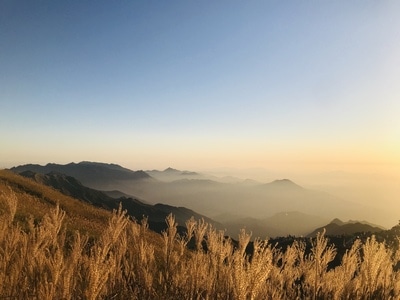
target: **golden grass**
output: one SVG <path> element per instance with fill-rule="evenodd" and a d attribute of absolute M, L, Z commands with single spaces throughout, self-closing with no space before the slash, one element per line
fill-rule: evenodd
<path fill-rule="evenodd" d="M 175 219 L 170 215 L 166 220 L 168 228 L 161 236 L 149 231 L 145 219 L 142 224 L 131 221 L 122 210 L 111 213 L 88 206 L 74 199 L 62 195 L 53 190 L 4 171 L 0 173 L 0 299 L 137 299 L 265 299 L 400 299 L 400 272 L 394 268 L 399 263 L 400 250 L 390 248 L 371 237 L 364 243 L 356 239 L 351 249 L 343 257 L 341 265 L 328 271 L 328 263 L 336 256 L 336 250 L 321 232 L 312 242 L 311 252 L 307 255 L 304 242 L 295 241 L 284 253 L 265 241 L 255 239 L 253 252 L 249 256 L 245 251 L 251 236 L 243 230 L 239 233 L 239 243 L 236 248 L 231 240 L 225 237 L 223 231 L 218 231 L 202 221 L 189 220 L 186 224 L 187 234 L 179 236 Z M 196 250 L 188 250 L 187 245 L 193 237 Z M 71 233 L 74 226 L 85 230 Z M 35 221 L 28 216 L 33 212 Z M 207 251 L 202 247 L 205 243 Z"/>
<path fill-rule="evenodd" d="M 27 220 L 29 216 L 33 216 L 35 220 L 40 220 L 49 210 L 57 205 L 66 212 L 65 224 L 68 230 L 73 231 L 78 230 L 83 231 L 91 235 L 98 236 L 103 229 L 103 227 L 111 216 L 111 212 L 94 207 L 91 205 L 65 195 L 52 188 L 35 182 L 6 170 L 0 170 L 0 191 L 5 192 L 10 189 L 14 192 L 18 199 L 18 208 L 16 216 L 16 220 L 22 221 Z M 2 204 L 0 204 L 1 209 Z"/>

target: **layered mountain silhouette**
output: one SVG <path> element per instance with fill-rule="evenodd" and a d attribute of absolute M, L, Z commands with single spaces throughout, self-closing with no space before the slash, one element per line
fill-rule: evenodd
<path fill-rule="evenodd" d="M 60 173 L 54 171 L 47 174 L 42 174 L 31 171 L 23 171 L 19 175 L 30 178 L 39 183 L 50 186 L 66 195 L 105 209 L 110 210 L 117 209 L 121 202 L 123 209 L 126 209 L 129 215 L 140 221 L 144 217 L 148 218 L 149 227 L 155 231 L 160 232 L 166 228 L 165 219 L 171 212 L 179 225 L 184 226 L 185 222 L 192 217 L 196 219 L 204 219 L 207 223 L 212 224 L 214 227 L 222 229 L 222 225 L 209 218 L 184 207 L 178 207 L 162 204 L 158 204 L 152 205 L 144 203 L 140 200 L 125 196 L 114 198 L 101 191 L 86 187 L 79 181 L 73 177 Z M 113 191 L 114 195 L 118 194 L 118 191 Z"/>
<path fill-rule="evenodd" d="M 281 179 L 268 183 L 260 183 L 250 180 L 241 180 L 237 178 L 221 179 L 205 174 L 168 168 L 162 171 L 155 170 L 147 171 L 133 171 L 115 164 L 109 164 L 94 162 L 82 162 L 63 165 L 55 164 L 48 164 L 44 166 L 30 164 L 11 168 L 14 172 L 19 173 L 29 170 L 36 173 L 47 174 L 54 172 L 61 173 L 73 177 L 86 187 L 102 191 L 104 195 L 114 199 L 121 198 L 141 200 L 145 200 L 153 209 L 157 203 L 163 203 L 172 207 L 181 208 L 186 207 L 203 216 L 207 216 L 219 223 L 223 223 L 227 229 L 243 227 L 243 223 L 258 236 L 295 235 L 305 235 L 317 227 L 321 227 L 331 219 L 338 217 L 342 219 L 364 219 L 365 215 L 370 214 L 370 208 L 362 205 L 341 199 L 324 192 L 307 189 L 288 179 Z M 375 215 L 381 214 L 378 210 L 374 210 Z M 220 216 L 232 216 L 227 219 Z"/>
<path fill-rule="evenodd" d="M 191 179 L 204 179 L 205 177 L 201 174 L 196 172 L 188 171 L 183 171 L 168 167 L 168 168 L 162 171 L 156 170 L 152 170 L 144 171 L 150 176 L 158 180 L 168 182 L 190 178 Z"/>
<path fill-rule="evenodd" d="M 108 164 L 104 163 L 83 161 L 79 163 L 71 163 L 64 165 L 50 163 L 44 166 L 33 164 L 29 164 L 11 168 L 11 171 L 18 173 L 26 171 L 32 171 L 36 173 L 47 174 L 53 172 L 69 175 L 79 180 L 82 184 L 86 186 L 103 190 L 108 190 L 107 186 L 111 185 L 112 186 L 122 181 L 141 180 L 148 180 L 152 177 L 142 170 L 134 171 L 124 168 L 116 164 Z"/>
<path fill-rule="evenodd" d="M 303 189 L 303 188 L 292 181 L 288 179 L 278 179 L 280 180 L 276 180 L 270 183 L 269 183 L 262 185 L 268 188 L 283 189 L 299 190 Z"/>
<path fill-rule="evenodd" d="M 376 233 L 385 230 L 383 227 L 366 222 L 360 221 L 352 221 L 344 222 L 337 218 L 336 218 L 329 223 L 315 230 L 306 236 L 311 237 L 315 237 L 318 232 L 322 232 L 325 228 L 326 232 L 326 235 L 336 236 L 345 235 L 352 235 L 358 233 Z"/>

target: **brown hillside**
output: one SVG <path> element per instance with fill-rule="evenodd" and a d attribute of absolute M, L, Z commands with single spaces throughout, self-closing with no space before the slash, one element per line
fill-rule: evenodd
<path fill-rule="evenodd" d="M 42 217 L 58 204 L 62 210 L 66 212 L 65 222 L 67 229 L 72 231 L 76 230 L 96 236 L 102 231 L 107 221 L 111 216 L 111 212 L 91 206 L 73 198 L 67 196 L 51 188 L 35 182 L 6 170 L 0 170 L 0 193 L 4 195 L 14 193 L 18 200 L 18 204 L 15 219 L 22 222 L 31 216 L 37 221 L 42 219 Z M 4 203 L 0 201 L 0 209 L 4 209 Z"/>
<path fill-rule="evenodd" d="M 5 209 L 2 196 L 7 196 L 14 193 L 18 200 L 17 211 L 15 216 L 15 220 L 23 224 L 32 216 L 36 222 L 41 220 L 44 215 L 49 213 L 58 204 L 61 209 L 66 212 L 64 223 L 68 231 L 73 232 L 77 230 L 85 234 L 95 237 L 99 236 L 104 229 L 112 215 L 110 211 L 93 206 L 89 204 L 66 195 L 48 186 L 36 182 L 7 170 L 0 170 L 0 215 Z M 148 238 L 153 242 L 157 244 L 161 243 L 161 238 L 159 234 L 149 231 Z"/>

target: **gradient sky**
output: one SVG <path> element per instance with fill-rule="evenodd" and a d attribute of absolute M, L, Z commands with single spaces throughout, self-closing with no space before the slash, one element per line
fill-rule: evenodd
<path fill-rule="evenodd" d="M 65 163 L 86 160 L 118 163 L 133 169 L 162 169 L 169 166 L 183 169 L 242 168 L 267 168 L 297 171 L 361 170 L 387 167 L 397 173 L 400 159 L 400 1 L 45 1 L 1 0 L 0 8 L 0 168 L 27 163 Z"/>

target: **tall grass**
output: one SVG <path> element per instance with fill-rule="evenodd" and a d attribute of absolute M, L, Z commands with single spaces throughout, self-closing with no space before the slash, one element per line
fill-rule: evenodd
<path fill-rule="evenodd" d="M 251 235 L 243 230 L 239 233 L 237 244 L 202 220 L 189 219 L 186 223 L 187 232 L 179 236 L 175 218 L 171 214 L 166 220 L 168 227 L 161 237 L 162 243 L 156 244 L 150 239 L 146 218 L 140 223 L 131 220 L 122 209 L 115 211 L 97 238 L 89 237 L 79 232 L 71 233 L 66 230 L 65 224 L 66 213 L 57 205 L 38 222 L 30 218 L 23 227 L 15 217 L 18 206 L 17 195 L 10 189 L 0 192 L 0 201 L 2 205 L 0 220 L 0 299 L 294 299 L 400 299 L 400 273 L 394 268 L 400 260 L 400 251 L 378 242 L 373 236 L 364 243 L 357 239 L 343 257 L 340 266 L 329 269 L 328 264 L 335 258 L 336 250 L 322 232 L 311 243 L 311 251 L 306 251 L 305 242 L 296 241 L 283 252 L 266 241 L 256 239 L 251 253 L 246 252 Z M 187 249 L 189 243 L 194 245 L 192 250 Z"/>

